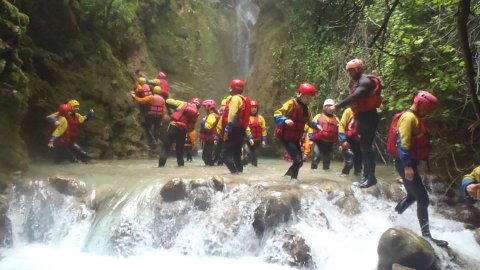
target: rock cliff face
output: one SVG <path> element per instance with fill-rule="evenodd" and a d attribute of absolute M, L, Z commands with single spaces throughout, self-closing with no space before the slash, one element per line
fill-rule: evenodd
<path fill-rule="evenodd" d="M 74 98 L 80 101 L 82 113 L 93 107 L 97 116 L 81 129 L 80 142 L 93 158 L 137 157 L 145 147 L 136 107 L 127 95 L 134 85 L 135 71 L 143 71 L 152 79 L 160 69 L 166 72 L 175 98 L 184 99 L 194 96 L 220 98 L 225 95 L 230 74 L 231 22 L 231 1 L 206 1 L 186 0 L 182 1 L 142 0 L 134 4 L 123 1 L 13 1 L 1 0 L 2 20 L 0 27 L 0 79 L 1 83 L 0 114 L 1 133 L 0 152 L 0 172 L 6 175 L 13 171 L 26 169 L 29 159 L 45 159 L 51 154 L 46 146 L 51 130 L 45 120 L 45 116 L 55 111 L 58 105 Z"/>

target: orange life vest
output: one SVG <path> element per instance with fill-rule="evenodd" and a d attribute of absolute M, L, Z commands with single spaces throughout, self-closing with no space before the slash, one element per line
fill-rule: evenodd
<path fill-rule="evenodd" d="M 171 115 L 171 119 L 174 121 L 176 126 L 189 132 L 193 130 L 199 114 L 196 105 L 192 103 L 185 102 L 182 106 Z"/>
<path fill-rule="evenodd" d="M 261 140 L 262 138 L 262 128 L 259 121 L 259 117 L 257 114 L 255 117 L 254 115 L 253 121 L 250 121 L 249 126 L 251 132 L 252 138 L 255 141 Z"/>
<path fill-rule="evenodd" d="M 280 139 L 286 141 L 300 141 L 304 133 L 305 125 L 308 120 L 309 116 L 304 114 L 304 110 L 302 105 L 298 104 L 298 102 L 293 98 L 294 106 L 291 113 L 292 114 L 289 118 L 295 123 L 291 126 L 284 124 L 276 127 L 275 132 L 275 136 Z"/>
<path fill-rule="evenodd" d="M 430 137 L 427 130 L 423 120 L 415 114 L 419 124 L 420 134 L 412 137 L 410 147 L 410 158 L 416 160 L 427 160 L 431 149 Z M 394 157 L 398 157 L 398 144 L 399 136 L 398 123 L 399 119 L 404 112 L 402 112 L 394 115 L 391 122 L 388 133 L 387 138 L 387 152 Z"/>
<path fill-rule="evenodd" d="M 142 98 L 147 96 L 152 95 L 152 93 L 148 84 L 145 84 L 141 85 L 137 85 L 136 91 L 135 92 L 136 96 Z"/>
<path fill-rule="evenodd" d="M 150 110 L 149 114 L 151 114 L 157 116 L 163 116 L 164 112 L 165 101 L 163 97 L 155 94 L 155 95 L 152 96 L 152 102 L 150 106 Z"/>
<path fill-rule="evenodd" d="M 248 126 L 249 122 L 249 117 L 251 113 L 251 101 L 248 97 L 241 95 L 237 95 L 242 99 L 243 103 L 242 106 L 237 113 L 237 120 L 234 125 L 234 127 L 240 127 L 245 128 Z M 231 99 L 229 99 L 226 104 L 224 112 L 222 116 L 222 123 L 224 128 L 227 126 L 228 118 L 230 103 Z"/>
<path fill-rule="evenodd" d="M 315 129 L 313 135 L 313 141 L 338 142 L 338 122 L 335 116 L 331 117 L 329 121 L 327 119 L 323 113 L 322 113 L 316 122 L 321 126 L 322 130 L 321 132 L 319 129 Z"/>
<path fill-rule="evenodd" d="M 375 85 L 370 94 L 367 96 L 359 98 L 356 102 L 353 102 L 350 106 L 353 112 L 357 113 L 358 112 L 364 112 L 373 110 L 377 108 L 381 105 L 382 100 L 381 93 L 382 85 L 380 80 L 377 76 L 371 75 L 362 75 L 369 78 Z M 353 94 L 356 88 L 358 87 L 360 80 L 358 80 L 352 87 L 350 90 L 350 94 Z"/>
<path fill-rule="evenodd" d="M 212 113 L 215 117 L 215 123 L 212 128 L 212 129 L 209 130 L 205 128 L 205 124 L 207 119 L 210 114 L 205 117 L 202 121 L 200 125 L 200 139 L 201 141 L 210 142 L 214 142 L 216 125 L 217 125 L 220 118 L 218 114 L 214 113 Z"/>

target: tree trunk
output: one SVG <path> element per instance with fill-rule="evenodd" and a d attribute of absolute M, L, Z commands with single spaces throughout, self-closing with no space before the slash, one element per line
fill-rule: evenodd
<path fill-rule="evenodd" d="M 462 47 L 462 52 L 465 64 L 465 72 L 467 83 L 468 88 L 471 95 L 474 111 L 478 119 L 480 119 L 480 104 L 478 99 L 474 76 L 475 78 L 472 53 L 469 45 L 468 26 L 468 17 L 470 13 L 470 0 L 460 0 L 458 7 L 458 20 L 457 24 L 459 37 Z"/>

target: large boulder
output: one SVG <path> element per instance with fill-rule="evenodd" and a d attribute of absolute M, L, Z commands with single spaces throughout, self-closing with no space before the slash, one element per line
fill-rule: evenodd
<path fill-rule="evenodd" d="M 360 205 L 357 199 L 352 195 L 347 195 L 338 199 L 335 203 L 336 207 L 337 206 L 341 209 L 342 213 L 346 214 L 348 216 L 354 216 L 360 213 Z"/>
<path fill-rule="evenodd" d="M 288 222 L 292 220 L 300 208 L 300 200 L 297 192 L 293 191 L 264 190 L 266 191 L 260 193 L 260 197 L 262 201 L 258 207 L 254 210 L 254 217 L 253 226 L 257 236 L 262 237 L 265 231 L 278 225 L 278 224 Z"/>
<path fill-rule="evenodd" d="M 392 182 L 388 183 L 379 183 L 378 185 L 386 199 L 398 202 L 406 196 L 406 193 L 403 191 L 402 186 L 403 185 L 398 182 Z"/>
<path fill-rule="evenodd" d="M 167 182 L 162 188 L 160 192 L 160 194 L 164 201 L 169 202 L 171 202 L 184 199 L 187 195 L 187 186 L 183 180 L 179 178 L 175 178 Z"/>
<path fill-rule="evenodd" d="M 395 227 L 389 229 L 383 233 L 379 241 L 377 252 L 379 256 L 378 266 L 378 270 L 388 270 L 392 269 L 392 265 L 396 263 L 408 267 L 416 269 L 435 269 L 435 255 L 434 250 L 430 243 L 410 230 L 402 227 Z"/>

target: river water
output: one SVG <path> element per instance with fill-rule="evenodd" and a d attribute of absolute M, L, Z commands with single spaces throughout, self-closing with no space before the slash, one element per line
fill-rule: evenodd
<path fill-rule="evenodd" d="M 392 215 L 395 203 L 375 197 L 352 185 L 353 194 L 360 203 L 360 214 L 352 217 L 345 215 L 317 185 L 325 180 L 350 185 L 357 180 L 355 176 L 339 177 L 341 163 L 333 163 L 330 171 L 310 171 L 307 164 L 301 169 L 299 177 L 303 182 L 296 184 L 282 176 L 289 165 L 282 160 L 261 159 L 258 167 L 247 166 L 242 175 L 229 175 L 225 167 L 204 167 L 198 156 L 193 161 L 180 169 L 173 158 L 168 160 L 166 168 L 156 168 L 156 160 L 103 161 L 88 165 L 78 164 L 53 165 L 47 164 L 33 164 L 27 176 L 34 181 L 34 192 L 25 192 L 16 186 L 10 193 L 10 205 L 8 216 L 12 222 L 13 234 L 13 246 L 1 250 L 0 269 L 157 269 L 161 268 L 196 269 L 290 269 L 288 256 L 282 250 L 282 237 L 288 231 L 299 232 L 310 247 L 312 257 L 317 269 L 375 269 L 377 261 L 377 245 L 381 234 L 392 226 L 400 225 L 419 233 L 419 227 L 416 217 L 415 205 L 400 216 Z M 259 202 L 253 194 L 258 190 L 270 186 L 281 186 L 314 194 L 301 201 L 301 210 L 295 220 L 279 225 L 260 240 L 252 229 L 253 213 Z M 188 202 L 181 201 L 162 205 L 162 211 L 158 212 L 158 193 L 165 182 L 176 177 L 191 179 L 208 178 L 214 175 L 225 177 L 226 191 L 214 193 L 210 207 L 205 211 L 198 211 L 188 206 Z M 47 187 L 43 179 L 55 175 L 74 178 L 86 183 L 89 188 L 98 190 L 106 186 L 114 190 L 115 194 L 103 211 L 97 211 L 79 202 L 73 196 L 60 196 Z M 451 248 L 463 256 L 471 258 L 480 258 L 480 249 L 471 231 L 465 230 L 462 224 L 439 215 L 430 207 L 431 228 L 433 236 L 449 241 Z M 398 178 L 391 167 L 379 166 L 377 172 L 380 180 L 391 181 Z M 448 254 L 438 247 L 434 247 L 442 262 L 443 269 L 462 269 L 450 261 Z M 319 213 L 323 213 L 328 219 L 329 226 L 325 226 Z"/>

